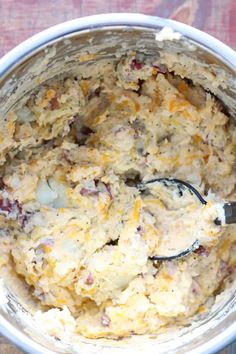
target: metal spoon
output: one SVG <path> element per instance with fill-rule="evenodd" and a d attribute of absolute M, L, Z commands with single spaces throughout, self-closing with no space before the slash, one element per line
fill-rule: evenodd
<path fill-rule="evenodd" d="M 148 185 L 158 182 L 163 183 L 167 187 L 171 185 L 177 187 L 179 191 L 180 195 L 182 195 L 182 190 L 188 189 L 190 193 L 195 195 L 204 206 L 207 202 L 201 195 L 193 186 L 186 182 L 178 179 L 172 178 L 155 178 L 157 179 L 152 179 L 141 183 L 137 185 L 138 190 L 142 193 L 148 189 Z M 157 255 L 149 257 L 150 260 L 156 261 L 171 260 L 181 258 L 198 249 L 200 245 L 199 241 L 195 240 L 191 246 L 186 249 L 175 255 L 168 256 L 162 255 Z M 224 220 L 225 224 L 229 224 L 236 223 L 236 202 L 228 202 L 223 205 L 224 215 Z M 217 225 L 221 225 L 221 221 L 218 216 L 213 222 Z"/>

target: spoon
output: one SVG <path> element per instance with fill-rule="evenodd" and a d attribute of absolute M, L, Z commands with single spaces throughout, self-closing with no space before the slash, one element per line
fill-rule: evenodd
<path fill-rule="evenodd" d="M 166 187 L 172 186 L 176 187 L 178 191 L 180 196 L 182 196 L 184 190 L 188 190 L 191 194 L 196 196 L 201 203 L 206 206 L 207 202 L 195 188 L 190 184 L 184 181 L 178 179 L 172 178 L 156 178 L 137 184 L 137 189 L 142 193 L 148 190 L 148 187 L 155 183 L 162 183 Z M 223 205 L 223 211 L 224 213 L 223 218 L 217 217 L 213 222 L 217 225 L 222 225 L 222 218 L 225 224 L 229 224 L 236 223 L 236 202 L 228 202 Z M 162 255 L 155 255 L 148 258 L 153 261 L 158 261 L 178 259 L 183 257 L 196 250 L 200 247 L 200 242 L 196 239 L 190 246 L 177 254 L 168 256 Z"/>

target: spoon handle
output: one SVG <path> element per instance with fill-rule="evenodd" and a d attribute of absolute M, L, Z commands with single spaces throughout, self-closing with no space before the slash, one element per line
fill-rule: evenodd
<path fill-rule="evenodd" d="M 228 224 L 236 223 L 236 202 L 228 202 L 230 203 L 225 203 L 223 207 L 224 208 L 225 216 L 225 223 Z"/>

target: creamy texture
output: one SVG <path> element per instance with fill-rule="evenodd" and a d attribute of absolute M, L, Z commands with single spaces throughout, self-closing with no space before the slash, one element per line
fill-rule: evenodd
<path fill-rule="evenodd" d="M 29 286 L 29 290 L 42 306 L 42 312 L 35 313 L 35 319 L 40 325 L 46 320 L 49 333 L 62 339 L 65 329 L 91 338 L 108 337 L 117 338 L 133 334 L 156 333 L 164 327 L 177 321 L 182 324 L 189 322 L 192 315 L 206 311 L 206 301 L 219 287 L 235 266 L 235 226 L 219 227 L 212 222 L 218 214 L 217 205 L 220 200 L 235 198 L 235 146 L 236 130 L 214 97 L 187 81 L 167 72 L 166 67 L 145 61 L 132 53 L 127 57 L 122 58 L 117 65 L 108 64 L 104 66 L 97 64 L 91 67 L 90 75 L 74 77 L 49 82 L 32 95 L 25 106 L 9 114 L 2 128 L 1 139 L 2 184 L 0 193 L 2 268 L 20 275 Z M 142 194 L 135 186 L 138 180 L 147 180 L 155 177 L 176 177 L 192 183 L 209 200 L 205 208 L 189 195 L 170 197 L 165 189 L 153 185 L 149 194 Z M 182 249 L 197 237 L 202 245 L 195 253 L 177 261 L 154 263 L 149 260 L 150 256 L 173 249 L 173 233 L 176 239 L 174 251 Z"/>
<path fill-rule="evenodd" d="M 215 219 L 220 218 L 222 227 L 224 224 L 224 218 L 221 217 L 224 213 L 223 204 L 209 201 L 204 206 L 196 196 L 183 186 L 170 182 L 165 181 L 165 183 L 156 181 L 156 183 L 146 184 L 144 191 L 143 206 L 144 210 L 147 214 L 145 218 L 152 219 L 153 225 L 156 230 L 156 237 L 150 238 L 152 255 L 165 256 L 173 256 L 178 255 L 185 250 L 191 249 L 194 244 L 208 246 L 208 247 L 216 245 L 224 230 L 213 222 Z"/>

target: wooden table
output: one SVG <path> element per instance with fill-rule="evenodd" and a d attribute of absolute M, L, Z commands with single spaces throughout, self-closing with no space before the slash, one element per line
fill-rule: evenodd
<path fill-rule="evenodd" d="M 28 37 L 48 27 L 77 17 L 101 13 L 118 12 L 133 12 L 154 15 L 171 18 L 189 24 L 209 33 L 236 49 L 236 0 L 134 0 L 48 0 L 0 0 L 0 56 Z M 20 354 L 21 352 L 12 345 L 8 344 L 6 340 L 0 337 L 0 354 Z M 219 354 L 236 354 L 236 343 L 224 350 Z"/>

